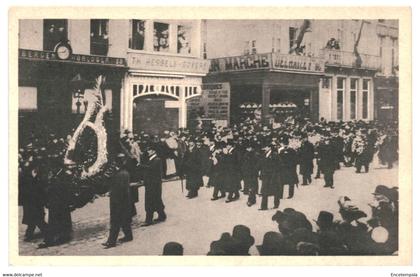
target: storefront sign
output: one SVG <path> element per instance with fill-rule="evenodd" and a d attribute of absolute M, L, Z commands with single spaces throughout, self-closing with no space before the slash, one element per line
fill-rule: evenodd
<path fill-rule="evenodd" d="M 129 53 L 128 56 L 128 66 L 133 69 L 152 71 L 157 71 L 190 73 L 194 73 L 204 75 L 208 73 L 210 62 L 206 60 L 195 58 L 177 57 L 173 56 L 153 55 L 149 54 Z"/>
<path fill-rule="evenodd" d="M 219 121 L 225 121 L 227 125 L 229 121 L 230 107 L 230 87 L 229 83 L 209 83 L 203 84 L 202 91 L 202 95 L 188 100 L 188 110 L 189 120 L 196 117 L 214 120 Z"/>
<path fill-rule="evenodd" d="M 71 54 L 70 58 L 66 60 L 60 60 L 57 56 L 55 52 L 51 51 L 43 51 L 35 50 L 19 49 L 19 58 L 24 59 L 35 60 L 57 61 L 78 63 L 87 64 L 91 64 L 106 65 L 124 67 L 125 65 L 125 58 L 118 58 L 102 56 L 96 56 L 76 54 Z"/>
<path fill-rule="evenodd" d="M 277 69 L 281 69 L 289 71 L 311 72 L 312 73 L 323 73 L 325 68 L 324 67 L 324 60 L 317 58 L 304 56 L 292 55 L 287 55 L 276 53 L 273 56 L 273 68 Z"/>
<path fill-rule="evenodd" d="M 269 53 L 265 54 L 248 55 L 235 57 L 229 57 L 213 59 L 211 60 L 210 73 L 231 72 L 254 70 L 263 70 L 267 69 L 272 70 L 288 71 L 307 73 L 323 73 L 325 63 L 323 59 L 305 56 L 291 55 L 276 53 Z"/>
<path fill-rule="evenodd" d="M 220 72 L 239 71 L 261 69 L 269 69 L 271 66 L 271 53 L 269 54 L 265 54 L 251 55 L 232 57 L 220 58 L 211 60 L 210 72 Z"/>

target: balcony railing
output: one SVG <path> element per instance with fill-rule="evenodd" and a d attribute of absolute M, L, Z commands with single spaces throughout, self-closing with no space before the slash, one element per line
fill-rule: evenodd
<path fill-rule="evenodd" d="M 352 52 L 347 52 L 338 50 L 324 49 L 321 51 L 321 55 L 325 60 L 325 65 L 328 66 L 347 67 L 351 67 L 356 68 L 356 55 Z M 381 66 L 381 61 L 379 56 L 370 55 L 364 54 L 360 54 L 361 60 L 361 64 L 360 68 L 376 70 L 380 70 Z"/>

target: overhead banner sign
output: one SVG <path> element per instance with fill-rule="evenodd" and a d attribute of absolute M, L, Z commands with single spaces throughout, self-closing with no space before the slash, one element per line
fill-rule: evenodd
<path fill-rule="evenodd" d="M 172 72 L 193 73 L 203 75 L 207 74 L 211 63 L 207 60 L 195 58 L 181 57 L 169 56 L 157 55 L 138 53 L 128 53 L 128 65 L 131 69 L 153 71 L 159 71 Z"/>
<path fill-rule="evenodd" d="M 103 56 L 97 56 L 77 54 L 71 54 L 69 58 L 65 60 L 59 59 L 56 53 L 57 52 L 49 51 L 30 50 L 24 49 L 19 49 L 19 58 L 23 59 L 34 60 L 56 61 L 65 62 L 69 62 L 85 64 L 94 64 L 112 66 L 125 67 L 125 58 L 119 58 Z"/>
<path fill-rule="evenodd" d="M 319 58 L 304 56 L 275 53 L 268 53 L 264 54 L 259 54 L 230 57 L 211 59 L 210 73 L 236 72 L 240 71 L 261 70 L 271 70 L 304 73 L 314 74 L 315 73 L 323 73 L 325 69 L 325 61 Z"/>
<path fill-rule="evenodd" d="M 293 71 L 313 73 L 323 73 L 325 69 L 325 61 L 322 59 L 313 57 L 294 55 L 288 55 L 276 53 L 273 56 L 273 68 L 288 71 Z"/>
<path fill-rule="evenodd" d="M 220 58 L 211 60 L 210 72 L 219 72 L 240 71 L 260 69 L 269 69 L 271 66 L 271 53 L 267 54 L 261 54 L 251 55 L 232 57 Z"/>
<path fill-rule="evenodd" d="M 202 95 L 199 97 L 194 97 L 188 100 L 187 104 L 188 106 L 188 119 L 191 120 L 199 118 L 204 119 L 209 119 L 213 120 L 218 121 L 223 125 L 227 125 L 229 121 L 230 111 L 230 86 L 228 82 L 223 83 L 211 83 L 203 84 L 202 89 Z"/>

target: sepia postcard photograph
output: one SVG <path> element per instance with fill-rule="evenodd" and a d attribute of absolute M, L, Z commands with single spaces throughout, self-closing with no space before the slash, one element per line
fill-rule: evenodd
<path fill-rule="evenodd" d="M 78 265 L 195 265 L 410 265 L 412 258 L 411 107 L 411 13 L 408 7 L 251 8 L 143 7 L 109 8 L 104 7 L 66 8 L 15 7 L 9 10 L 9 253 L 12 265 L 55 264 Z"/>

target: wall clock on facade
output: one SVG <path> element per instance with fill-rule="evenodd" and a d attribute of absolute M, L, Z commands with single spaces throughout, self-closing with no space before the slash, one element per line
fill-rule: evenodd
<path fill-rule="evenodd" d="M 67 43 L 60 43 L 55 47 L 55 51 L 58 58 L 62 60 L 66 60 L 69 59 L 72 53 L 72 51 L 71 46 Z"/>

